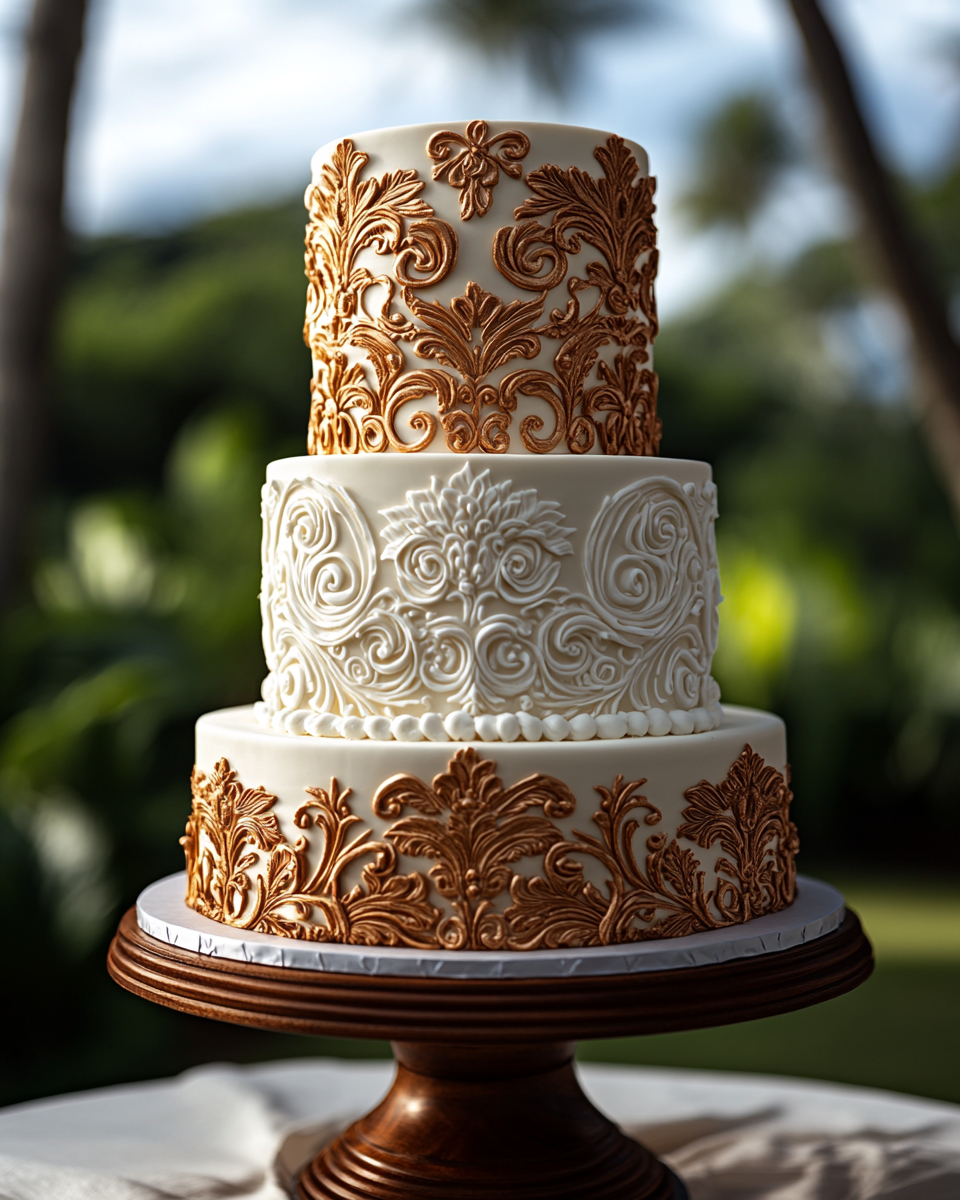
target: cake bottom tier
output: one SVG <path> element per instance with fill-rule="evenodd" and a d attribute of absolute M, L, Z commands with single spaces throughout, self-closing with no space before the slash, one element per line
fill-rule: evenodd
<path fill-rule="evenodd" d="M 709 733 L 606 742 L 510 743 L 357 742 L 300 736 L 259 726 L 250 706 L 206 714 L 198 723 L 192 811 L 183 840 L 187 863 L 187 903 L 199 913 L 232 926 L 308 940 L 432 949 L 515 950 L 602 945 L 678 936 L 734 924 L 786 907 L 794 899 L 796 832 L 787 815 L 790 801 L 784 723 L 768 713 L 726 706 L 721 727 Z"/>

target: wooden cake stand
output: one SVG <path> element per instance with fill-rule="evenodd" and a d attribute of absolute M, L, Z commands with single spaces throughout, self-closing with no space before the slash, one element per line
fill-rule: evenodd
<path fill-rule="evenodd" d="M 115 981 L 138 996 L 194 1015 L 263 1028 L 310 1035 L 391 1040 L 397 1063 L 397 1075 L 387 1098 L 328 1146 L 300 1172 L 295 1194 L 301 1200 L 494 1200 L 680 1200 L 687 1195 L 682 1183 L 651 1153 L 603 1116 L 581 1091 L 572 1065 L 576 1040 L 678 1031 L 751 1020 L 810 1006 L 852 990 L 868 978 L 873 968 L 872 951 L 856 916 L 848 911 L 838 929 L 792 948 L 702 965 L 636 973 L 481 979 L 335 972 L 266 965 L 185 950 L 142 932 L 133 907 L 124 916 L 108 953 L 108 968 Z"/>

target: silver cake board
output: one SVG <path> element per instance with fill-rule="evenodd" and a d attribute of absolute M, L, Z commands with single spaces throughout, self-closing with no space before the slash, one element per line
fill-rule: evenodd
<path fill-rule="evenodd" d="M 838 929 L 845 914 L 843 896 L 832 886 L 804 876 L 798 877 L 797 898 L 787 909 L 737 925 L 674 938 L 611 946 L 533 951 L 448 951 L 358 946 L 300 940 L 234 928 L 195 913 L 185 904 L 186 876 L 182 871 L 146 887 L 137 900 L 137 921 L 142 932 L 178 948 L 214 957 L 262 965 L 343 974 L 462 979 L 514 979 L 633 974 L 709 965 L 786 950 L 817 939 Z"/>

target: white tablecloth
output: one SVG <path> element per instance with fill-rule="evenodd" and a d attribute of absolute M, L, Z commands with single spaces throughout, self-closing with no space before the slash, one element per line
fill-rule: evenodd
<path fill-rule="evenodd" d="M 5 1200 L 226 1200 L 286 1200 L 285 1179 L 341 1126 L 373 1105 L 389 1085 L 392 1063 L 298 1060 L 248 1067 L 207 1065 L 170 1080 L 100 1090 L 0 1109 L 0 1199 Z M 584 1086 L 597 1104 L 628 1131 L 637 1134 L 685 1178 L 692 1200 L 956 1200 L 960 1197 L 960 1108 L 878 1091 L 760 1076 L 586 1065 L 581 1071 Z"/>

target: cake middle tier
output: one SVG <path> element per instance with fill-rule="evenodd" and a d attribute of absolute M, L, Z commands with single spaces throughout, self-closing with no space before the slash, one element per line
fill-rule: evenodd
<path fill-rule="evenodd" d="M 389 740 L 557 740 L 707 730 L 719 720 L 719 690 L 710 675 L 720 596 L 714 537 L 716 490 L 706 463 L 655 458 L 533 458 L 421 455 L 406 457 L 299 457 L 270 463 L 263 495 L 263 638 L 268 670 L 259 718 L 289 732 Z"/>

